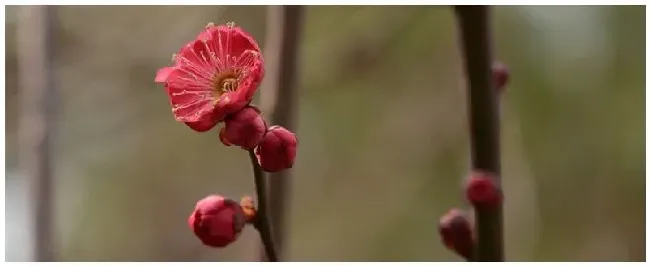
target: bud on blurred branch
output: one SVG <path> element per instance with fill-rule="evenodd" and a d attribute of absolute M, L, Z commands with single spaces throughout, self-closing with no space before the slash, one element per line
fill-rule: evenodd
<path fill-rule="evenodd" d="M 448 248 L 469 261 L 473 261 L 474 244 L 473 237 L 472 226 L 470 221 L 465 213 L 457 209 L 450 209 L 440 220 L 438 230 L 444 245 Z"/>
<path fill-rule="evenodd" d="M 500 154 L 498 93 L 494 88 L 494 83 L 492 72 L 491 36 L 488 6 L 455 6 L 459 28 L 464 66 L 468 87 L 469 125 L 471 142 L 472 170 L 489 172 L 494 179 L 492 184 L 494 189 L 500 189 Z M 476 253 L 475 260 L 480 261 L 504 261 L 503 240 L 503 227 L 502 206 L 501 202 L 492 208 L 476 208 Z"/>

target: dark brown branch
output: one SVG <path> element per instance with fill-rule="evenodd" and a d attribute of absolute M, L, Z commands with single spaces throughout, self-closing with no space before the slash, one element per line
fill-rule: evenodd
<path fill-rule="evenodd" d="M 271 113 L 270 121 L 272 125 L 279 125 L 295 132 L 294 116 L 297 111 L 297 91 L 296 87 L 297 79 L 297 62 L 303 10 L 303 6 L 269 6 L 268 21 L 267 55 L 276 56 L 270 61 L 272 69 L 268 77 L 272 81 L 262 93 L 262 109 Z M 287 199 L 290 195 L 289 185 L 290 177 L 290 169 L 281 172 L 271 174 L 269 179 L 270 199 L 270 211 L 272 228 L 276 247 L 281 257 L 285 246 L 285 222 L 287 203 Z"/>
<path fill-rule="evenodd" d="M 265 174 L 258 162 L 253 150 L 248 151 L 252 166 L 253 166 L 254 178 L 258 204 L 257 214 L 253 224 L 258 231 L 263 245 L 266 261 L 277 262 L 278 260 L 273 240 L 269 219 L 269 212 L 267 208 L 267 204 L 268 198 L 266 194 L 267 190 L 266 185 Z"/>
<path fill-rule="evenodd" d="M 472 161 L 472 169 L 494 173 L 495 178 L 499 179 L 500 171 L 500 149 L 499 126 L 498 94 L 493 87 L 491 72 L 492 57 L 491 52 L 491 43 L 489 13 L 489 6 L 457 6 L 455 9 L 459 25 L 464 63 L 464 67 L 468 82 L 469 117 Z M 476 208 L 476 233 L 477 239 L 475 259 L 479 261 L 504 261 L 503 236 L 503 229 L 502 204 L 493 208 Z M 500 190 L 500 180 L 495 180 L 498 185 Z"/>
<path fill-rule="evenodd" d="M 54 6 L 27 6 L 21 8 L 21 20 L 18 24 L 17 33 L 18 44 L 17 48 L 18 58 L 21 107 L 18 133 L 20 149 L 20 159 L 19 163 L 22 171 L 30 181 L 29 186 L 33 204 L 31 208 L 34 220 L 34 253 L 36 261 L 54 261 L 53 221 L 53 192 L 51 150 L 51 135 L 53 130 L 56 99 L 51 63 L 52 59 L 52 44 L 51 37 L 53 21 Z"/>

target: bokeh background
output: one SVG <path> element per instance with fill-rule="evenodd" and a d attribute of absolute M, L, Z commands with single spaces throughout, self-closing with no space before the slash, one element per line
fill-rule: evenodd
<path fill-rule="evenodd" d="M 465 206 L 460 188 L 469 163 L 465 93 L 453 12 L 447 7 L 307 6 L 299 52 L 298 158 L 292 174 L 287 235 L 287 259 L 293 261 L 460 261 L 441 245 L 436 229 L 438 219 L 448 208 Z M 266 6 L 124 6 L 63 6 L 55 8 L 53 72 L 60 93 L 53 147 L 55 190 L 55 252 L 59 261 L 250 261 L 258 258 L 257 233 L 249 227 L 235 244 L 220 250 L 203 247 L 187 227 L 187 217 L 198 199 L 216 192 L 235 198 L 255 192 L 247 153 L 221 145 L 216 132 L 198 134 L 173 119 L 166 94 L 153 80 L 157 68 L 170 64 L 171 56 L 210 22 L 223 23 L 233 20 L 252 34 L 265 48 Z M 505 209 L 506 256 L 511 261 L 640 261 L 645 259 L 645 204 L 644 139 L 645 7 L 531 7 L 493 7 L 495 56 L 511 68 L 511 81 L 502 100 L 503 178 L 506 196 Z M 24 176 L 18 169 L 17 127 L 20 87 L 17 79 L 16 28 L 20 7 L 6 7 L 6 235 L 8 260 L 32 260 L 29 200 Z"/>

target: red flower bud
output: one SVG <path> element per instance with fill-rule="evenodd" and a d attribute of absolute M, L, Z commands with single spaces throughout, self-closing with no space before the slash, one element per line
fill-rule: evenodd
<path fill-rule="evenodd" d="M 495 89 L 499 92 L 503 92 L 504 91 L 509 79 L 510 74 L 508 69 L 506 65 L 503 63 L 498 61 L 494 61 L 492 65 L 492 77 L 494 84 Z"/>
<path fill-rule="evenodd" d="M 195 209 L 188 219 L 189 225 L 195 234 L 205 245 L 213 247 L 224 247 L 233 242 L 237 239 L 239 234 L 245 225 L 245 220 L 244 215 L 238 203 L 232 200 L 224 198 L 218 195 L 210 195 L 197 202 Z"/>
<path fill-rule="evenodd" d="M 467 259 L 471 258 L 472 256 L 474 244 L 473 237 L 473 231 L 471 223 L 463 211 L 456 209 L 451 209 L 444 215 L 442 217 L 439 222 L 438 228 L 443 244 L 449 249 L 461 256 Z"/>
<path fill-rule="evenodd" d="M 295 161 L 297 145 L 297 139 L 294 133 L 280 126 L 273 126 L 268 129 L 267 134 L 266 134 L 255 151 L 259 164 L 264 171 L 271 172 L 276 172 L 293 167 L 294 161 Z"/>
<path fill-rule="evenodd" d="M 490 208 L 496 206 L 502 202 L 503 196 L 501 190 L 497 186 L 496 181 L 496 177 L 492 174 L 484 172 L 473 172 L 470 176 L 465 188 L 467 198 L 472 205 L 476 207 L 481 207 Z"/>
<path fill-rule="evenodd" d="M 228 146 L 233 145 L 239 146 L 248 150 L 255 148 L 263 138 L 266 131 L 266 124 L 259 111 L 256 107 L 249 106 L 226 118 L 225 125 L 221 130 L 219 135 L 222 142 L 223 143 Z"/>

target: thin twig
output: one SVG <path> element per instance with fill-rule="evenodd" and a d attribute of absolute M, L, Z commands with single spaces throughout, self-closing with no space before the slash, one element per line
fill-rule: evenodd
<path fill-rule="evenodd" d="M 266 204 L 268 200 L 266 193 L 266 184 L 265 175 L 258 162 L 255 154 L 253 150 L 248 151 L 253 168 L 258 205 L 257 214 L 254 223 L 255 228 L 258 230 L 268 261 L 273 262 L 277 262 L 278 260 L 273 241 Z"/>
<path fill-rule="evenodd" d="M 292 131 L 296 131 L 294 116 L 297 111 L 297 85 L 297 59 L 303 12 L 303 6 L 268 6 L 267 55 L 272 55 L 269 61 L 272 67 L 269 77 L 270 83 L 262 93 L 262 110 L 271 114 L 271 124 L 282 126 Z M 282 258 L 286 239 L 284 234 L 287 203 L 290 196 L 290 170 L 286 170 L 271 174 L 269 179 L 270 215 L 275 244 L 278 253 Z"/>
<path fill-rule="evenodd" d="M 462 43 L 462 51 L 466 76 L 468 80 L 469 90 L 468 94 L 472 164 L 472 169 L 490 172 L 499 179 L 500 171 L 500 151 L 499 126 L 498 93 L 494 88 L 490 69 L 492 61 L 489 13 L 489 6 L 456 6 L 455 9 L 458 21 Z M 477 244 L 475 257 L 477 261 L 504 261 L 503 236 L 503 229 L 502 204 L 494 208 L 479 208 L 475 210 Z M 500 190 L 500 180 L 494 180 L 498 184 Z"/>
<path fill-rule="evenodd" d="M 33 200 L 32 210 L 34 215 L 34 255 L 36 261 L 54 261 L 53 198 L 52 166 L 51 157 L 51 143 L 57 97 L 54 86 L 54 80 L 52 70 L 52 45 L 51 36 L 52 32 L 54 7 L 48 6 L 27 6 L 21 8 L 21 20 L 18 24 L 17 33 L 18 44 L 17 48 L 19 71 L 21 107 L 19 126 L 20 160 L 21 169 L 30 181 L 30 193 Z"/>

